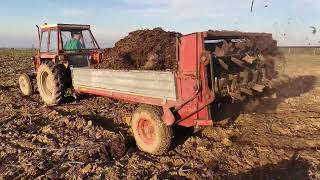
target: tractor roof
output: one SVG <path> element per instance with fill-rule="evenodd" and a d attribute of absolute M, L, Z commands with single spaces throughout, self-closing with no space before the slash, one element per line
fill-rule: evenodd
<path fill-rule="evenodd" d="M 58 28 L 65 29 L 78 29 L 85 30 L 90 29 L 90 25 L 86 25 L 74 24 L 45 24 L 43 25 L 39 28 L 44 29 L 54 29 Z"/>

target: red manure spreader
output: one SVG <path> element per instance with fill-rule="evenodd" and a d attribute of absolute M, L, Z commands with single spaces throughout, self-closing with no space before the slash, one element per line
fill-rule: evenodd
<path fill-rule="evenodd" d="M 112 98 L 140 104 L 137 109 L 133 112 L 130 124 L 137 145 L 142 151 L 159 155 L 168 151 L 173 139 L 174 133 L 171 129 L 173 125 L 189 127 L 212 126 L 215 119 L 213 105 L 216 99 L 227 96 L 236 100 L 242 100 L 249 96 L 253 96 L 263 92 L 270 87 L 270 81 L 275 75 L 274 64 L 275 54 L 270 53 L 276 46 L 276 42 L 272 40 L 272 35 L 264 33 L 247 33 L 235 31 L 212 31 L 198 32 L 176 37 L 176 47 L 175 47 L 177 67 L 176 71 L 132 70 L 97 69 L 92 66 L 103 62 L 103 53 L 91 32 L 90 25 L 61 24 L 45 25 L 38 28 L 39 32 L 39 49 L 33 59 L 35 66 L 35 73 L 20 75 L 19 84 L 23 95 L 31 95 L 37 89 L 44 103 L 48 105 L 55 105 L 61 103 L 65 95 L 66 89 L 71 89 L 80 94 L 90 94 Z M 80 34 L 79 39 L 82 47 L 76 50 L 66 50 L 66 42 L 73 38 L 75 34 Z"/>

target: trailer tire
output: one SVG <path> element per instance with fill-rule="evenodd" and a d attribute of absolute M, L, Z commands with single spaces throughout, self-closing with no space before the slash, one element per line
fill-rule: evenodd
<path fill-rule="evenodd" d="M 28 96 L 32 95 L 34 91 L 31 79 L 28 74 L 27 74 L 23 73 L 25 74 L 20 75 L 18 79 L 19 85 L 19 87 L 23 95 Z"/>
<path fill-rule="evenodd" d="M 135 140 L 137 145 L 140 150 L 152 154 L 157 155 L 161 155 L 167 152 L 170 148 L 173 137 L 172 129 L 171 126 L 166 126 L 162 121 L 162 113 L 160 109 L 155 107 L 149 106 L 141 106 L 133 113 L 131 122 L 131 126 Z"/>
<path fill-rule="evenodd" d="M 45 103 L 46 104 L 50 106 L 53 105 L 59 104 L 64 96 L 65 92 L 63 80 L 63 73 L 64 75 L 63 69 L 59 66 L 55 65 L 51 62 L 46 62 L 42 64 L 41 64 L 37 71 L 37 84 L 40 96 Z"/>

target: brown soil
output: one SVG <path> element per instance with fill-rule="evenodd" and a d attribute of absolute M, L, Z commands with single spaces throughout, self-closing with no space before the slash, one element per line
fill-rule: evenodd
<path fill-rule="evenodd" d="M 156 70 L 176 70 L 177 66 L 176 59 L 176 37 L 181 36 L 181 33 L 171 32 L 167 32 L 160 28 L 156 28 L 151 30 L 139 30 L 131 32 L 125 37 L 116 43 L 114 48 L 105 49 L 104 58 L 101 64 L 96 65 L 95 68 L 104 69 L 133 69 Z"/>
<path fill-rule="evenodd" d="M 62 178 L 66 179 L 91 177 L 113 179 L 165 179 L 258 179 L 320 179 L 320 90 L 314 87 L 316 77 L 311 75 L 284 77 L 274 84 L 278 90 L 278 97 L 274 99 L 264 98 L 253 100 L 241 106 L 231 107 L 227 103 L 221 107 L 221 112 L 232 112 L 230 120 L 221 120 L 213 127 L 209 127 L 194 134 L 187 129 L 177 128 L 174 146 L 168 153 L 162 156 L 154 156 L 139 151 L 132 139 L 130 131 L 123 121 L 134 109 L 136 105 L 129 104 L 101 97 L 84 96 L 76 100 L 68 97 L 62 106 L 46 107 L 41 102 L 38 94 L 27 97 L 23 97 L 19 91 L 17 81 L 18 74 L 32 71 L 29 58 L 22 58 L 16 59 L 0 56 L 0 179 L 25 178 L 29 179 L 40 178 Z"/>

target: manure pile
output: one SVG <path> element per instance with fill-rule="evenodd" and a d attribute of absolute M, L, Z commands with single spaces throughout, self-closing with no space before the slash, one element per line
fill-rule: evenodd
<path fill-rule="evenodd" d="M 156 28 L 151 30 L 140 30 L 134 31 L 130 33 L 125 37 L 116 43 L 114 47 L 105 49 L 104 58 L 103 62 L 95 66 L 95 68 L 100 69 L 130 70 L 173 70 L 173 71 L 177 69 L 176 54 L 176 38 L 182 35 L 176 32 L 167 32 L 160 28 Z"/>

